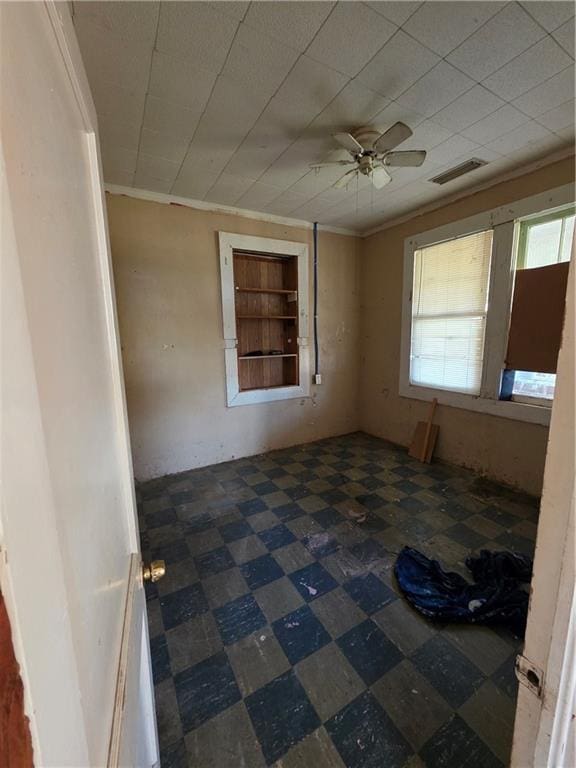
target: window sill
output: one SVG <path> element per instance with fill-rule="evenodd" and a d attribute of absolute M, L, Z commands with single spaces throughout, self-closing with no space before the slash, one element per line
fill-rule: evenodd
<path fill-rule="evenodd" d="M 310 397 L 308 389 L 301 385 L 294 386 L 278 387 L 267 389 L 259 389 L 240 391 L 233 393 L 229 393 L 228 403 L 228 407 L 248 405 L 254 405 L 264 403 L 274 402 L 282 400 L 306 398 Z"/>
<path fill-rule="evenodd" d="M 508 401 L 494 400 L 477 396 L 418 386 L 409 384 L 400 386 L 400 396 L 429 402 L 435 397 L 439 404 L 470 411 L 485 413 L 503 418 L 537 424 L 544 426 L 550 426 L 551 407 Z"/>

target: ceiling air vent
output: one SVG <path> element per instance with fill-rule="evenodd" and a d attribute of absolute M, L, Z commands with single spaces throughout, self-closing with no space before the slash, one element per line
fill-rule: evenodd
<path fill-rule="evenodd" d="M 487 161 L 475 158 L 473 158 L 437 176 L 430 179 L 431 182 L 441 185 L 445 184 L 461 176 L 487 164 Z"/>

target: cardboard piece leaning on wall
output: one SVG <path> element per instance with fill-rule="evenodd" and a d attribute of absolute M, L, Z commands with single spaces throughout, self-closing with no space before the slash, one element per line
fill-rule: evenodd
<path fill-rule="evenodd" d="M 507 353 L 506 358 L 506 368 L 515 370 L 548 373 L 555 373 L 562 335 L 569 261 L 539 268 L 518 270 L 516 275 Z"/>

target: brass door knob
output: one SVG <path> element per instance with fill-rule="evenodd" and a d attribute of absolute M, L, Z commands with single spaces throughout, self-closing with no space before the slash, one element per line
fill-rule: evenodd
<path fill-rule="evenodd" d="M 146 581 L 156 582 L 164 576 L 166 571 L 166 565 L 164 560 L 154 560 L 148 565 L 142 565 L 142 572 L 143 580 Z"/>

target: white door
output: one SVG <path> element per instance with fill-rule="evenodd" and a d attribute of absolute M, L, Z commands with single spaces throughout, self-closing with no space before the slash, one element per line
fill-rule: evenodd
<path fill-rule="evenodd" d="M 94 110 L 66 3 L 1 3 L 0 123 L 2 187 L 2 396 L 0 544 L 0 587 L 6 599 L 25 690 L 25 707 L 30 719 L 36 766 L 151 766 L 159 762 L 129 444 Z"/>
<path fill-rule="evenodd" d="M 576 625 L 575 564 L 576 542 L 575 522 L 576 434 L 575 369 L 575 270 L 574 248 L 568 283 L 565 321 L 562 344 L 559 356 L 555 397 L 553 405 L 537 539 L 525 647 L 520 662 L 520 682 L 511 763 L 514 768 L 576 768 Z"/>

